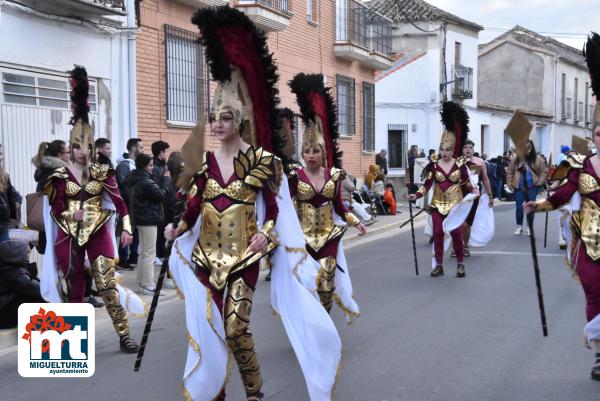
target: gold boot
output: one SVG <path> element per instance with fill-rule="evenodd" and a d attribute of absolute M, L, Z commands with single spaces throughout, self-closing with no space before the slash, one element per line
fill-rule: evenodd
<path fill-rule="evenodd" d="M 242 278 L 238 278 L 229 285 L 227 296 L 225 300 L 224 311 L 226 339 L 237 363 L 247 396 L 259 396 L 263 381 L 260 372 L 260 368 L 252 335 L 249 330 L 249 317 L 251 310 L 254 290 L 247 285 Z"/>
<path fill-rule="evenodd" d="M 114 260 L 100 255 L 92 264 L 91 268 L 97 289 L 105 304 L 107 311 L 113 322 L 115 330 L 120 337 L 127 336 L 129 332 L 127 313 L 120 304 L 118 292 L 116 289 L 115 268 Z"/>
<path fill-rule="evenodd" d="M 321 303 L 327 312 L 329 313 L 332 307 L 333 295 L 335 288 L 335 280 L 336 260 L 332 257 L 327 257 L 318 260 L 321 267 L 320 268 L 317 277 L 317 290 Z"/>

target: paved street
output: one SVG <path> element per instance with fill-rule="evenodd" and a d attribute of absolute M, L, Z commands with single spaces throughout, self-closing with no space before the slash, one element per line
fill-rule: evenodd
<path fill-rule="evenodd" d="M 556 244 L 557 230 L 554 215 L 550 219 L 548 249 L 543 249 L 543 215 L 538 215 L 536 220 L 542 277 L 550 336 L 542 338 L 528 237 L 514 237 L 514 213 L 512 205 L 502 205 L 496 208 L 496 236 L 493 243 L 466 259 L 467 278 L 455 278 L 455 261 L 446 259 L 446 277 L 433 279 L 428 276 L 432 250 L 422 234 L 422 221 L 417 225 L 420 277 L 414 275 L 409 226 L 401 231 L 392 230 L 353 242 L 347 252 L 357 299 L 363 315 L 351 326 L 347 326 L 340 311 L 334 307 L 333 315 L 344 345 L 343 364 L 336 390 L 336 399 L 343 401 L 483 401 L 587 401 L 600 400 L 600 384 L 589 379 L 594 354 L 582 347 L 582 329 L 585 322 L 583 293 L 577 283 L 571 279 Z M 97 330 L 96 373 L 92 379 L 23 379 L 17 373 L 15 352 L 0 353 L 0 400 L 76 400 L 97 401 L 111 399 L 135 401 L 179 399 L 182 372 L 185 364 L 186 340 L 182 300 L 173 297 L 159 307 L 141 372 L 133 373 L 134 356 L 119 353 L 117 339 L 108 321 L 102 319 Z M 265 400 L 304 401 L 307 397 L 302 376 L 281 324 L 268 305 L 268 283 L 261 280 L 256 296 L 252 322 L 264 378 Z M 229 400 L 244 400 L 238 373 L 234 371 L 228 388 Z M 140 338 L 144 319 L 132 319 L 133 334 Z"/>

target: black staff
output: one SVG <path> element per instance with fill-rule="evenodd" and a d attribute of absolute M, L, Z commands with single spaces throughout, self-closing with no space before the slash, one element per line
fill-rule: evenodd
<path fill-rule="evenodd" d="M 544 248 L 548 247 L 547 246 L 547 241 L 548 223 L 548 217 L 549 213 L 550 212 L 546 211 L 545 216 L 545 222 L 544 239 Z"/>
<path fill-rule="evenodd" d="M 426 210 L 427 209 L 423 208 L 418 213 L 411 217 L 407 220 L 402 223 L 399 228 L 402 228 L 407 225 L 405 224 L 411 223 L 415 220 L 414 219 Z"/>
<path fill-rule="evenodd" d="M 409 200 L 409 210 L 411 229 L 412 239 L 413 251 L 415 267 L 415 271 L 417 276 L 419 276 L 417 255 L 415 238 L 414 227 L 414 221 L 412 207 L 412 201 Z"/>
<path fill-rule="evenodd" d="M 546 318 L 543 296 L 541 284 L 540 272 L 539 268 L 536 245 L 533 223 L 533 214 L 527 214 L 526 216 L 529 229 L 530 233 L 530 239 L 532 254 L 534 271 L 536 283 L 538 299 L 539 308 L 542 327 L 544 337 L 548 337 L 548 332 Z M 526 185 L 524 188 L 524 194 L 527 203 L 529 200 L 529 192 Z"/>

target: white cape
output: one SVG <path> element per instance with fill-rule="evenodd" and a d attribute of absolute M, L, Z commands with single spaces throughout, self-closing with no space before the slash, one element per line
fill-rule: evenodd
<path fill-rule="evenodd" d="M 284 176 L 280 191 L 277 197 L 279 212 L 275 229 L 281 244 L 273 251 L 271 259 L 272 268 L 271 283 L 271 305 L 280 317 L 304 375 L 311 401 L 330 401 L 341 357 L 341 341 L 332 320 L 311 292 L 302 285 L 300 278 L 306 275 L 310 276 L 315 269 L 315 261 L 308 257 L 302 232 L 289 193 L 287 180 Z M 195 401 L 211 401 L 222 391 L 228 379 L 228 363 L 232 363 L 225 340 L 224 325 L 221 315 L 207 288 L 197 279 L 191 259 L 192 250 L 198 238 L 201 222 L 199 217 L 192 230 L 185 233 L 175 241 L 169 263 L 174 280 L 185 298 L 186 322 L 189 342 L 187 360 L 183 378 L 185 396 Z M 260 194 L 256 203 L 259 226 L 263 223 L 265 211 L 264 202 Z"/>
<path fill-rule="evenodd" d="M 600 314 L 595 317 L 595 318 L 588 322 L 584 328 L 584 335 L 589 343 L 600 340 Z"/>
<path fill-rule="evenodd" d="M 55 246 L 58 229 L 59 229 L 50 214 L 51 210 L 47 196 L 43 197 L 43 207 L 44 223 L 47 241 L 45 252 L 43 256 L 42 271 L 40 275 L 40 291 L 42 296 L 47 302 L 56 303 L 61 303 L 62 301 L 60 294 L 61 290 L 61 278 L 59 277 L 55 252 Z M 141 300 L 139 296 L 129 289 L 119 284 L 123 281 L 121 275 L 117 272 L 115 276 L 117 282 L 116 287 L 119 294 L 120 302 L 121 306 L 128 312 L 136 316 L 143 316 L 147 315 L 147 305 Z M 114 214 L 107 223 L 107 228 L 111 233 L 115 233 Z M 103 199 L 103 208 L 114 210 L 114 206 L 110 199 Z M 112 235 L 114 252 L 117 252 L 116 236 Z"/>
<path fill-rule="evenodd" d="M 485 193 L 479 196 L 478 205 L 472 227 L 471 228 L 471 234 L 469 244 L 469 246 L 478 247 L 482 247 L 488 244 L 493 237 L 495 232 L 493 207 L 489 207 L 489 195 Z"/>
<path fill-rule="evenodd" d="M 462 200 L 462 201 L 453 206 L 443 222 L 444 242 L 444 252 L 447 251 L 451 242 L 451 238 L 450 233 L 464 223 L 472 207 L 473 202 L 476 197 L 472 194 L 467 194 Z M 434 255 L 432 258 L 432 269 L 437 265 Z M 434 245 L 432 245 L 432 252 L 434 253 Z"/>

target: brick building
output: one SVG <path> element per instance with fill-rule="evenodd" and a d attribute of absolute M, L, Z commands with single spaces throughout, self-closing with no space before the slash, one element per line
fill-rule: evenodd
<path fill-rule="evenodd" d="M 279 85 L 281 104 L 298 112 L 298 106 L 286 83 L 297 73 L 323 73 L 327 86 L 333 87 L 338 106 L 338 117 L 342 139 L 339 144 L 344 152 L 344 167 L 359 178 L 363 177 L 368 165 L 374 162 L 375 147 L 374 78 L 377 69 L 386 69 L 392 62 L 388 56 L 391 51 L 389 20 L 353 0 L 238 0 L 234 5 L 242 10 L 262 29 L 268 33 L 269 48 L 278 64 L 280 76 Z M 224 0 L 144 0 L 141 4 L 141 30 L 137 36 L 138 128 L 139 136 L 148 142 L 161 139 L 170 143 L 173 149 L 179 148 L 196 122 L 199 110 L 208 108 L 214 87 L 207 79 L 207 69 L 203 59 L 200 46 L 195 44 L 199 30 L 189 21 L 198 7 L 226 4 Z M 207 148 L 216 146 L 208 136 Z"/>

